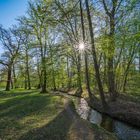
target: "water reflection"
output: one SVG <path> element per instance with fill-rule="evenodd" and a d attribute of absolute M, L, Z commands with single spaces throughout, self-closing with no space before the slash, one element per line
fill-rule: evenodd
<path fill-rule="evenodd" d="M 102 118 L 101 114 L 96 111 L 92 109 L 91 108 L 90 114 L 89 121 L 92 123 L 100 125 L 102 122 Z"/>
<path fill-rule="evenodd" d="M 88 104 L 85 99 L 82 98 L 78 100 L 77 112 L 80 116 L 82 118 L 87 120 L 89 116 L 90 110 L 90 106 L 89 108 Z"/>
<path fill-rule="evenodd" d="M 112 132 L 113 132 L 114 129 L 112 128 L 114 128 L 113 119 L 112 119 L 109 117 L 105 115 L 102 115 L 102 119 L 103 117 L 102 121 L 101 126 L 107 130 L 107 131 Z M 100 113 L 100 115 L 101 115 L 101 114 Z"/>
<path fill-rule="evenodd" d="M 137 129 L 133 127 L 129 126 L 126 124 L 118 121 L 114 121 L 114 133 L 116 133 L 116 134 L 120 140 L 140 140 L 140 130 Z"/>
<path fill-rule="evenodd" d="M 124 123 L 113 119 L 107 116 L 103 115 L 100 113 L 90 108 L 87 103 L 85 99 L 84 100 L 83 98 L 78 100 L 78 104 L 76 108 L 77 112 L 81 117 L 82 118 L 88 120 L 92 123 L 99 125 L 108 131 L 111 132 L 115 133 L 119 139 L 120 140 L 140 140 L 140 130 Z"/>

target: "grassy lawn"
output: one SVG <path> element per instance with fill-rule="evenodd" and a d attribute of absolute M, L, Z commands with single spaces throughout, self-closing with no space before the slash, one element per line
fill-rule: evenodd
<path fill-rule="evenodd" d="M 68 128 L 71 122 L 66 120 L 70 117 L 68 116 L 64 116 L 63 110 L 64 106 L 64 99 L 60 97 L 56 96 L 52 96 L 48 94 L 40 94 L 38 91 L 34 90 L 29 91 L 21 90 L 17 90 L 15 91 L 13 90 L 9 92 L 1 91 L 0 92 L 0 139 L 3 140 L 15 140 L 20 139 L 31 140 L 35 139 L 39 140 L 44 139 L 51 140 L 62 140 L 66 135 Z M 64 128 L 61 126 L 65 124 Z"/>
<path fill-rule="evenodd" d="M 83 137 L 83 133 L 84 132 L 93 131 L 90 133 L 95 135 L 95 140 L 100 139 L 98 138 L 102 136 L 105 140 L 116 140 L 116 138 L 110 134 L 106 132 L 102 131 L 102 129 L 96 127 L 96 125 L 93 125 L 94 127 L 87 130 L 84 128 L 89 125 L 90 127 L 90 124 L 80 119 L 73 111 L 73 104 L 70 105 L 72 110 L 72 112 L 67 108 L 66 110 L 66 99 L 60 96 L 55 96 L 48 94 L 40 94 L 39 91 L 33 90 L 25 90 L 19 89 L 17 90 L 11 90 L 10 92 L 0 91 L 0 140 L 69 140 L 67 139 L 73 140 L 73 134 L 79 134 L 76 136 L 81 137 Z M 81 126 L 83 126 L 83 132 L 79 130 L 81 130 Z M 70 129 L 74 127 L 71 126 L 75 126 L 74 129 Z"/>

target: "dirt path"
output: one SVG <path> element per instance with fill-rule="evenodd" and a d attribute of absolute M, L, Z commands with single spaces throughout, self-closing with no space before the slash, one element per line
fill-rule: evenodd
<path fill-rule="evenodd" d="M 79 117 L 76 113 L 71 107 L 72 105 L 69 104 L 73 104 L 69 101 L 70 102 L 66 103 L 66 107 L 65 108 L 66 112 L 70 115 L 72 120 L 74 120 L 71 122 L 73 122 L 69 130 L 68 135 L 68 140 L 94 140 L 94 132 L 93 130 L 87 122 L 79 118 Z"/>

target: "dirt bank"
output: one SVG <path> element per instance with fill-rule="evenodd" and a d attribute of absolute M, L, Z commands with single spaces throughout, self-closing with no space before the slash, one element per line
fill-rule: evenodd
<path fill-rule="evenodd" d="M 120 96 L 117 100 L 112 102 L 113 101 L 108 101 L 108 106 L 109 106 L 108 110 L 104 111 L 102 108 L 101 103 L 100 101 L 95 99 L 93 100 L 86 99 L 89 105 L 89 106 L 102 113 L 104 113 L 114 118 L 128 123 L 134 126 L 140 127 L 140 106 L 139 102 L 135 102 L 130 100 L 131 99 L 123 98 Z"/>

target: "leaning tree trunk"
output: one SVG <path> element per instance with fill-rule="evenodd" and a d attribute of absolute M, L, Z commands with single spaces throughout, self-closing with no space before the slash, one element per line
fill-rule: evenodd
<path fill-rule="evenodd" d="M 104 110 L 105 109 L 107 105 L 105 98 L 102 84 L 99 71 L 99 67 L 97 61 L 96 53 L 94 41 L 94 36 L 92 24 L 91 17 L 90 13 L 88 0 L 85 0 L 87 13 L 87 17 L 89 25 L 89 29 L 91 40 L 92 54 L 94 62 L 94 66 L 95 70 L 96 78 L 98 86 L 101 99 Z"/>

